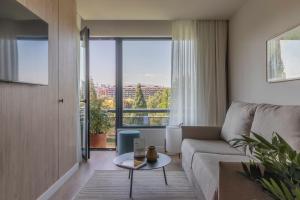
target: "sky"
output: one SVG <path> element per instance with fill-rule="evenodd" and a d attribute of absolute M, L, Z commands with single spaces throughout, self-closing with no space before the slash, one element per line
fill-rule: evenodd
<path fill-rule="evenodd" d="M 285 70 L 287 78 L 295 78 L 300 77 L 300 40 L 282 40 L 280 41 L 281 45 L 281 55 Z"/>
<path fill-rule="evenodd" d="M 171 41 L 160 40 L 156 41 L 138 40 L 125 40 L 123 43 L 123 84 L 138 84 L 136 83 L 149 84 L 170 87 L 171 81 Z M 48 42 L 39 40 L 35 41 L 29 40 L 18 40 L 18 49 L 19 77 L 20 81 L 35 83 L 48 83 Z M 90 40 L 90 73 L 95 82 L 102 84 L 115 85 L 115 40 Z M 281 40 L 281 54 L 287 78 L 294 78 L 300 76 L 300 40 Z"/>
<path fill-rule="evenodd" d="M 18 40 L 17 43 L 18 53 L 18 57 L 19 81 L 29 83 L 48 84 L 48 40 Z"/>
<path fill-rule="evenodd" d="M 156 85 L 170 87 L 171 83 L 171 41 L 163 40 L 124 40 L 123 43 L 123 84 L 136 84 L 138 83 Z M 95 83 L 114 85 L 115 83 L 115 60 L 116 62 L 115 53 L 115 40 L 90 40 L 90 74 Z"/>

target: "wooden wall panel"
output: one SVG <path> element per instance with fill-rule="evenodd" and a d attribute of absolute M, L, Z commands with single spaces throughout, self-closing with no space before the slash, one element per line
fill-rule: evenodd
<path fill-rule="evenodd" d="M 35 199 L 48 189 L 56 180 L 76 162 L 75 130 L 74 109 L 74 103 L 71 98 L 76 96 L 75 80 L 73 77 L 73 70 L 76 69 L 72 62 L 76 59 L 76 53 L 73 47 L 77 41 L 66 37 L 77 33 L 71 28 L 64 28 L 65 23 L 72 24 L 71 16 L 75 13 L 75 2 L 66 0 L 36 0 L 17 0 L 49 23 L 49 86 L 37 86 L 22 84 L 0 82 L 0 199 L 11 200 L 17 199 L 24 200 L 28 200 Z M 58 98 L 63 94 L 71 104 L 64 104 L 59 112 Z M 59 82 L 64 80 L 63 76 L 72 76 L 64 82 L 65 85 L 61 93 L 59 91 Z M 70 15 L 59 14 L 59 4 L 63 4 L 62 9 L 60 13 L 69 12 L 73 9 Z M 66 128 L 60 128 L 58 124 L 64 124 Z M 66 38 L 66 42 L 58 37 Z M 59 79 L 59 72 L 63 73 Z M 65 5 L 63 1 L 68 2 L 68 5 Z M 58 122 L 62 119 L 62 123 Z"/>
<path fill-rule="evenodd" d="M 0 154 L 1 160 L 0 164 L 1 172 L 1 180 L 0 184 L 2 199 L 35 199 L 57 180 L 58 176 L 58 105 L 57 101 L 58 97 L 58 56 L 57 52 L 58 46 L 58 0 L 45 0 L 41 1 L 33 0 L 20 0 L 23 4 L 49 23 L 49 86 L 39 86 L 11 83 L 0 83 L 0 130 L 1 150 Z"/>
<path fill-rule="evenodd" d="M 76 104 L 77 100 L 76 85 L 77 45 L 77 34 L 78 34 L 76 21 L 77 17 L 76 12 L 76 5 L 75 0 L 59 0 L 59 70 L 59 96 L 64 102 L 60 104 L 59 109 L 59 133 L 60 131 L 59 140 L 59 175 L 61 176 L 75 164 L 77 159 L 76 144 Z"/>

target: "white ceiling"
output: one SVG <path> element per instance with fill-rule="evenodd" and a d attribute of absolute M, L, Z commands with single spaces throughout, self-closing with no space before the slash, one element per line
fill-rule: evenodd
<path fill-rule="evenodd" d="M 84 20 L 162 20 L 185 19 L 228 19 L 235 11 L 239 9 L 246 0 L 77 0 L 78 8 L 78 12 Z"/>

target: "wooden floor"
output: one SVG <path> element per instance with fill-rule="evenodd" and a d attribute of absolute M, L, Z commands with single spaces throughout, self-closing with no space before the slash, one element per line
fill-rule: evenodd
<path fill-rule="evenodd" d="M 76 195 L 79 190 L 89 179 L 92 175 L 95 170 L 118 170 L 122 169 L 116 166 L 112 163 L 112 162 L 116 155 L 116 151 L 92 151 L 91 153 L 91 157 L 89 161 L 84 163 L 81 163 L 78 171 L 64 184 L 62 188 L 55 193 L 52 197 L 51 200 L 67 200 L 71 199 Z M 169 170 L 182 170 L 181 165 L 181 161 L 178 156 L 172 156 L 172 160 L 171 164 L 168 165 L 166 169 Z"/>

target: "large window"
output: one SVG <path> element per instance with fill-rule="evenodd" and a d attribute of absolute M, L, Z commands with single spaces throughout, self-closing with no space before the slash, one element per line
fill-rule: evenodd
<path fill-rule="evenodd" d="M 123 82 L 122 80 L 123 94 L 122 100 L 123 106 L 122 125 L 125 127 L 138 127 L 142 126 L 147 127 L 154 127 L 165 126 L 168 120 L 169 100 L 170 95 L 171 73 L 171 41 L 164 39 L 124 39 L 122 42 L 122 72 Z"/>
<path fill-rule="evenodd" d="M 168 38 L 109 38 L 93 38 L 90 42 L 90 59 L 91 95 L 100 100 L 101 108 L 101 115 L 106 118 L 101 122 L 106 124 L 110 129 L 105 129 L 111 136 L 115 128 L 130 127 L 162 127 L 166 125 L 168 120 L 171 78 L 171 40 Z"/>

